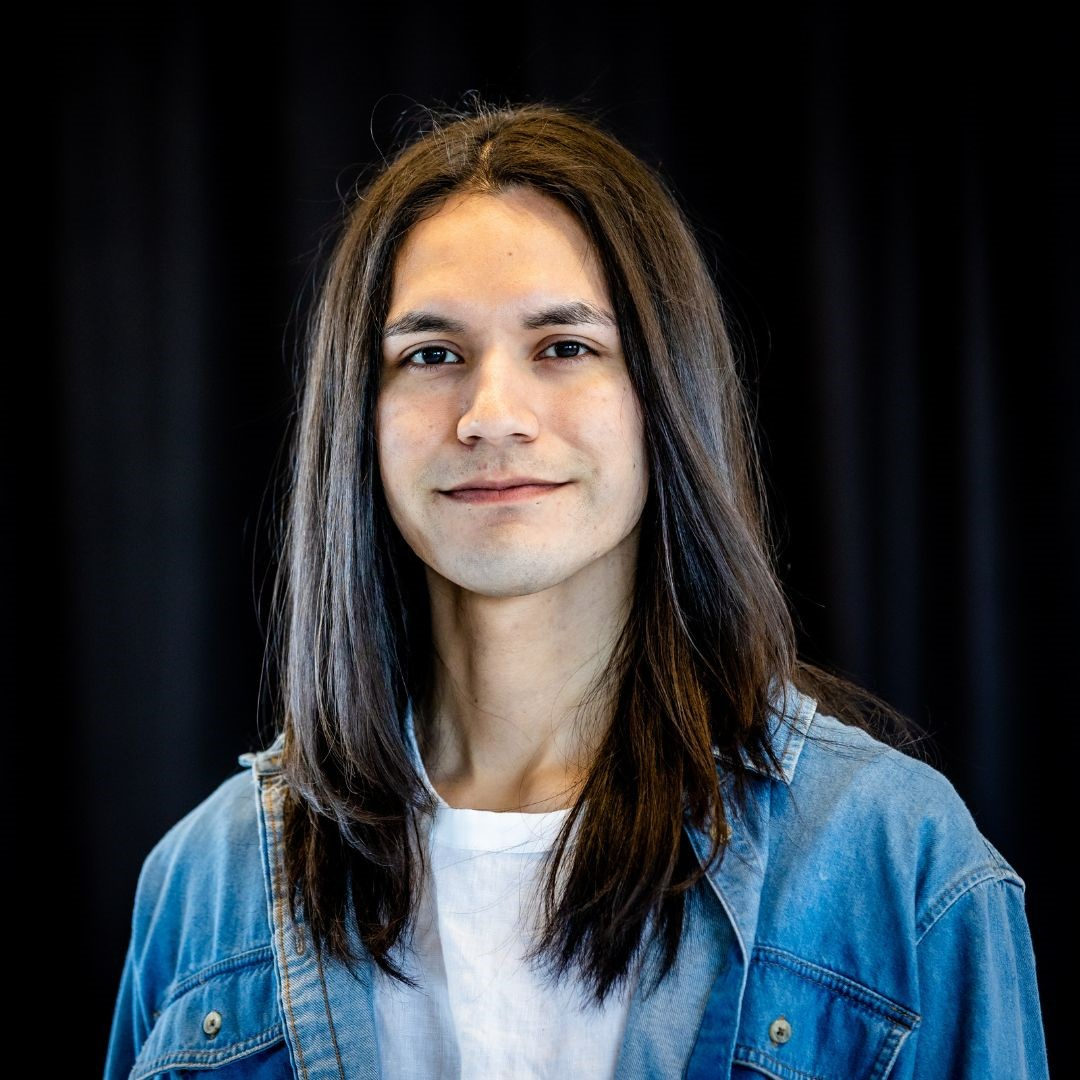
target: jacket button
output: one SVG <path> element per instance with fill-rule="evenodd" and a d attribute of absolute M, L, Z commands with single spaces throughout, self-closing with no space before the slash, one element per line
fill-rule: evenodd
<path fill-rule="evenodd" d="M 769 1031 L 769 1036 L 772 1043 L 777 1046 L 785 1044 L 790 1040 L 792 1033 L 792 1029 L 790 1023 L 782 1016 L 776 1019 L 770 1024 Z"/>
<path fill-rule="evenodd" d="M 216 1036 L 222 1027 L 222 1016 L 217 1010 L 210 1010 L 203 1019 L 202 1028 L 207 1037 L 212 1038 Z"/>

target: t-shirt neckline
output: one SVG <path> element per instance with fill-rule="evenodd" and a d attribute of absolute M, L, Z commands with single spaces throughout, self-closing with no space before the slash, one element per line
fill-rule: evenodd
<path fill-rule="evenodd" d="M 420 753 L 415 728 L 411 700 L 406 707 L 405 728 L 408 748 L 424 784 L 436 801 L 436 812 L 430 826 L 430 835 L 433 842 L 443 846 L 476 851 L 505 851 L 509 849 L 521 853 L 547 852 L 553 845 L 571 808 L 535 813 L 512 811 L 498 811 L 451 807 L 441 796 L 430 781 Z"/>

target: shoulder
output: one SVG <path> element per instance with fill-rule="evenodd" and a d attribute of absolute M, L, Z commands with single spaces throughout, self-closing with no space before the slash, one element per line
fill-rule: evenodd
<path fill-rule="evenodd" d="M 171 828 L 145 858 L 136 892 L 129 949 L 115 1009 L 105 1076 L 147 1078 L 186 1069 L 210 1069 L 238 1064 L 245 1076 L 282 1075 L 287 1071 L 287 1053 L 278 997 L 271 922 L 268 855 L 276 845 L 264 841 L 257 765 L 266 761 L 269 751 L 251 757 L 251 767 L 230 777 Z"/>
<path fill-rule="evenodd" d="M 274 784 L 283 784 L 280 762 L 283 741 L 279 738 L 272 746 L 259 752 L 243 754 L 239 759 L 241 767 L 169 829 L 145 859 L 140 876 L 137 901 L 146 894 L 159 895 L 167 887 L 171 898 L 178 900 L 187 895 L 200 898 L 210 890 L 223 890 L 231 904 L 236 902 L 238 883 L 244 882 L 251 893 L 263 880 L 262 870 L 264 859 L 263 816 L 260 810 L 260 777 L 271 779 Z"/>
<path fill-rule="evenodd" d="M 780 773 L 754 781 L 744 807 L 737 809 L 727 849 L 713 881 L 744 943 L 746 970 L 737 1051 L 739 1063 L 788 1075 L 797 1057 L 798 1075 L 880 1075 L 894 1067 L 905 1076 L 1045 1076 L 1033 958 L 1023 908 L 1023 882 L 982 833 L 953 784 L 939 770 L 821 712 L 802 695 L 772 730 Z M 771 1032 L 779 1017 L 803 1040 L 782 1048 Z"/>
<path fill-rule="evenodd" d="M 176 984 L 214 964 L 248 954 L 269 957 L 270 933 L 256 783 L 250 768 L 231 776 L 179 821 L 161 839 L 143 862 L 134 905 L 131 947 L 151 997 L 165 997 Z"/>
<path fill-rule="evenodd" d="M 174 886 L 202 891 L 212 881 L 233 876 L 239 869 L 261 864 L 256 788 L 251 769 L 244 769 L 224 781 L 206 798 L 192 809 L 163 836 L 145 859 L 140 878 L 139 890 L 155 889 L 167 882 Z"/>
<path fill-rule="evenodd" d="M 876 902 L 884 902 L 884 892 L 900 893 L 910 905 L 912 932 L 918 940 L 949 905 L 973 887 L 991 881 L 1009 883 L 1023 890 L 1023 881 L 983 834 L 949 778 L 936 769 L 880 741 L 867 732 L 817 712 L 802 733 L 797 759 L 787 784 L 774 783 L 770 804 L 775 826 L 770 830 L 770 865 L 776 858 L 778 867 L 794 873 L 794 864 L 809 856 L 818 862 L 814 876 L 838 886 L 846 881 Z"/>
<path fill-rule="evenodd" d="M 233 856 L 251 847 L 253 836 L 256 848 L 258 831 L 255 778 L 251 769 L 245 766 L 226 779 L 165 833 L 147 857 L 147 865 L 170 865 L 189 861 L 204 862 L 206 854 L 219 855 L 228 850 Z"/>

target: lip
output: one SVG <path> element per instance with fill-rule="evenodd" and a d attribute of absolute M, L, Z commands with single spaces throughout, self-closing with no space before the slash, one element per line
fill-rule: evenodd
<path fill-rule="evenodd" d="M 564 486 L 566 482 L 553 482 L 531 477 L 513 477 L 505 478 L 479 477 L 441 492 L 446 496 L 458 502 L 474 504 L 493 503 L 502 503 L 533 500 L 555 491 Z"/>

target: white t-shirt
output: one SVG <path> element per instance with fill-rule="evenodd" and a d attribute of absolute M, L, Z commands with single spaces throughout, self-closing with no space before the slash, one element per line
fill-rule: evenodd
<path fill-rule="evenodd" d="M 452 808 L 437 794 L 424 772 L 409 714 L 407 729 L 411 747 L 427 785 L 439 802 L 426 834 L 430 872 L 422 897 L 411 951 L 398 950 L 395 958 L 420 985 L 414 992 L 376 969 L 374 1002 L 381 1071 L 388 1080 L 548 1080 L 597 1080 L 614 1076 L 633 987 L 629 985 L 598 1008 L 574 980 L 553 986 L 537 968 L 524 963 L 525 940 L 538 922 L 539 871 L 570 810 L 531 814 Z"/>

